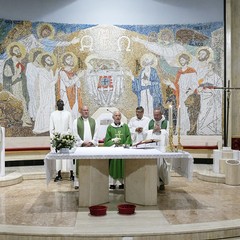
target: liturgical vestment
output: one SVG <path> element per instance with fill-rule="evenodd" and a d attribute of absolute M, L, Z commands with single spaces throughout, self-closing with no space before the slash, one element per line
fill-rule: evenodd
<path fill-rule="evenodd" d="M 120 125 L 115 125 L 115 123 L 112 123 L 112 124 L 108 126 L 104 142 L 104 146 L 113 146 L 115 143 L 111 140 L 115 138 L 119 138 L 121 139 L 119 143 L 120 145 L 124 144 L 128 144 L 130 145 L 132 144 L 131 135 L 128 125 L 124 123 L 120 123 Z M 111 159 L 109 163 L 109 172 L 110 176 L 114 179 L 120 179 L 124 178 L 124 161 L 121 159 Z"/>

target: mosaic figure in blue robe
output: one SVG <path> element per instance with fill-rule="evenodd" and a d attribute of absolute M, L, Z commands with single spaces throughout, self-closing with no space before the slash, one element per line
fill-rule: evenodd
<path fill-rule="evenodd" d="M 154 67 L 155 67 L 157 63 L 157 59 L 154 55 L 150 53 L 151 54 L 146 54 L 142 56 L 141 63 L 142 69 L 138 77 L 133 79 L 132 84 L 132 91 L 137 95 L 138 101 L 138 106 L 142 106 L 145 110 L 145 115 L 149 117 L 153 117 L 153 109 L 157 107 L 162 105 L 162 93 L 160 79 L 156 70 Z"/>

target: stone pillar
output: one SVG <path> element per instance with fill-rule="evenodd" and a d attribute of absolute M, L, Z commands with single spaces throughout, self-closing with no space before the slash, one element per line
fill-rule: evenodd
<path fill-rule="evenodd" d="M 236 160 L 232 159 L 226 161 L 226 167 L 225 165 L 226 170 L 225 175 L 225 183 L 228 185 L 240 185 L 240 162 Z"/>
<path fill-rule="evenodd" d="M 240 66 L 239 68 L 240 63 L 239 59 L 240 55 L 240 24 L 239 26 L 240 18 L 240 0 L 226 0 L 226 20 L 231 23 L 230 33 L 228 28 L 229 24 L 227 22 L 227 27 L 226 32 L 227 36 L 226 52 L 227 54 L 226 59 L 227 63 L 226 67 L 227 75 L 227 80 L 229 75 L 231 82 L 231 86 L 234 87 L 240 88 Z M 240 138 L 240 123 L 239 125 L 240 113 L 238 104 L 240 101 L 240 90 L 231 90 L 232 111 L 230 113 L 231 119 L 230 123 L 231 125 L 229 133 L 234 140 L 236 144 L 236 139 Z M 228 54 L 231 54 L 231 58 L 229 58 Z M 229 72 L 231 68 L 231 74 Z"/>

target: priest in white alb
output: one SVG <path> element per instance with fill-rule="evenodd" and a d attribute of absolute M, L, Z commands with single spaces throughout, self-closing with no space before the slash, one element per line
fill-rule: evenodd
<path fill-rule="evenodd" d="M 144 116 L 144 109 L 142 106 L 138 106 L 136 109 L 136 116 L 132 117 L 129 122 L 128 124 L 131 134 L 132 141 L 133 145 L 139 143 L 145 139 L 147 134 L 147 129 L 150 118 Z"/>
<path fill-rule="evenodd" d="M 54 135 L 54 133 L 59 133 L 64 134 L 71 133 L 72 131 L 72 117 L 71 113 L 65 110 L 64 109 L 64 104 L 63 100 L 59 99 L 57 102 L 57 110 L 51 113 L 50 118 L 50 137 L 52 138 Z M 73 165 L 73 161 L 67 160 L 62 159 L 64 160 L 57 159 L 56 164 L 57 175 L 54 180 L 56 182 L 62 180 L 61 171 L 62 169 L 66 171 L 70 171 L 70 180 L 74 182 Z"/>

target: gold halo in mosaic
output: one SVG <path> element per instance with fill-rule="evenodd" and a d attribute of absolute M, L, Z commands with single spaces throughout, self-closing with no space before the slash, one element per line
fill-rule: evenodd
<path fill-rule="evenodd" d="M 42 23 L 38 25 L 37 30 L 37 34 L 39 38 L 43 38 L 41 34 L 44 28 L 48 28 L 50 31 L 50 35 L 48 37 L 49 39 L 53 39 L 53 38 L 55 34 L 55 30 L 53 26 L 51 24 L 47 23 Z"/>
<path fill-rule="evenodd" d="M 176 55 L 176 60 L 179 67 L 183 67 L 182 66 L 179 61 L 179 59 L 183 54 L 183 56 L 186 55 L 189 57 L 189 61 L 188 66 L 192 61 L 192 57 L 190 53 L 183 51 L 185 52 L 182 52 Z"/>
<path fill-rule="evenodd" d="M 55 55 L 51 53 L 47 52 L 43 52 L 43 53 L 39 55 L 39 58 L 41 66 L 44 67 L 41 62 L 41 61 L 43 57 L 43 56 L 47 55 L 51 56 L 52 60 L 54 64 L 52 67 L 53 69 L 55 67 L 57 63 L 57 59 Z"/>
<path fill-rule="evenodd" d="M 166 28 L 161 30 L 160 31 L 158 35 L 159 42 L 163 42 L 167 40 L 165 39 L 164 39 L 167 34 L 168 38 L 169 43 L 170 42 L 174 42 L 174 34 L 172 30 Z"/>
<path fill-rule="evenodd" d="M 196 52 L 196 56 L 198 56 L 198 55 L 201 50 L 205 50 L 209 52 L 209 58 L 207 60 L 208 62 L 213 60 L 213 58 L 214 54 L 212 49 L 210 47 L 206 46 L 201 46 L 203 47 L 199 47 Z"/>
<path fill-rule="evenodd" d="M 77 65 L 78 61 L 77 57 L 74 53 L 70 52 L 65 52 L 61 57 L 61 62 L 63 66 L 64 64 L 63 60 L 66 55 L 71 55 L 73 58 L 74 66 L 72 67 L 75 67 Z"/>
<path fill-rule="evenodd" d="M 29 54 L 28 58 L 29 62 L 33 62 L 33 59 L 35 52 L 40 52 L 37 57 L 38 59 L 39 57 L 44 51 L 42 48 L 32 48 L 29 53 Z"/>
<path fill-rule="evenodd" d="M 9 44 L 6 49 L 7 55 L 10 57 L 12 57 L 11 49 L 15 46 L 17 46 L 19 48 L 22 55 L 21 58 L 22 60 L 26 55 L 26 49 L 24 45 L 22 43 L 18 42 L 13 42 Z"/>
<path fill-rule="evenodd" d="M 154 54 L 150 53 L 147 53 L 143 55 L 140 60 L 140 63 L 142 67 L 145 67 L 145 63 L 144 63 L 146 59 L 148 59 L 150 63 L 150 60 L 151 62 L 152 60 L 151 67 L 156 67 L 157 65 L 157 58 Z"/>

